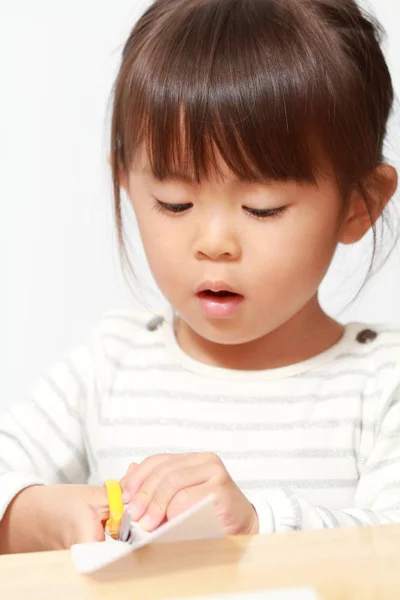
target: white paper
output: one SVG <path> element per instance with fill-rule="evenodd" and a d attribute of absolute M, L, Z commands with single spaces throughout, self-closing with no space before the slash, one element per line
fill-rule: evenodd
<path fill-rule="evenodd" d="M 228 594 L 223 594 L 200 596 L 181 597 L 174 600 L 321 600 L 312 588 L 289 588 L 291 589 L 268 590 L 252 592 L 244 592 Z"/>
<path fill-rule="evenodd" d="M 141 539 L 135 544 L 129 544 L 125 542 L 115 541 L 84 544 L 76 544 L 71 547 L 71 556 L 77 570 L 81 573 L 86 574 L 94 572 L 124 557 L 139 548 L 151 543 L 159 543 L 192 540 L 216 538 L 223 536 L 214 506 L 214 496 L 210 495 L 180 515 L 162 525 L 151 533 L 141 535 Z"/>

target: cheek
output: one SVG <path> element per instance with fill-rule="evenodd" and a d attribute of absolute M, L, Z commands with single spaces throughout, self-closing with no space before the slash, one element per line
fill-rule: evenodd
<path fill-rule="evenodd" d="M 330 264 L 337 245 L 337 232 L 331 221 L 327 218 L 304 216 L 297 218 L 292 218 L 285 223 L 281 223 L 271 231 L 271 235 L 264 238 L 263 242 L 259 239 L 253 239 L 254 248 L 252 254 L 258 257 L 258 272 L 263 272 L 276 283 L 286 284 L 290 287 L 296 286 L 296 281 L 301 281 L 301 284 L 318 285 L 323 278 Z"/>
<path fill-rule="evenodd" d="M 158 214 L 155 210 L 150 211 L 139 206 L 135 210 L 136 217 L 144 249 L 149 260 L 151 259 L 162 258 L 163 254 L 167 253 L 171 247 L 170 241 L 172 236 L 167 233 L 165 229 L 163 216 Z"/>
<path fill-rule="evenodd" d="M 156 282 L 163 292 L 170 287 L 175 285 L 182 261 L 183 253 L 179 246 L 179 237 L 173 232 L 168 233 L 162 223 L 163 219 L 162 220 L 158 214 L 156 219 L 151 219 L 147 213 L 146 218 L 141 219 L 139 214 L 137 217 L 139 228 L 144 250 L 152 273 Z"/>

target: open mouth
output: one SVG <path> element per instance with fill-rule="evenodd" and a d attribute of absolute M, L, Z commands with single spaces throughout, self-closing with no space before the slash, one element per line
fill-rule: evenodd
<path fill-rule="evenodd" d="M 220 290 L 216 291 L 209 289 L 202 289 L 197 294 L 203 313 L 208 317 L 213 318 L 223 318 L 232 317 L 236 312 L 244 300 L 244 298 L 241 294 L 228 290 Z"/>
<path fill-rule="evenodd" d="M 204 298 L 215 298 L 213 299 L 221 298 L 221 299 L 233 297 L 240 297 L 240 295 L 236 293 L 224 290 L 223 290 L 216 292 L 212 290 L 204 290 L 200 292 L 199 292 L 198 296 Z"/>

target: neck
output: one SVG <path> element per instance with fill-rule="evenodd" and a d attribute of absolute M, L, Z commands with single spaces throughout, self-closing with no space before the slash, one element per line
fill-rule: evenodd
<path fill-rule="evenodd" d="M 327 350 L 339 341 L 343 335 L 344 330 L 343 326 L 328 316 L 320 306 L 316 296 L 298 313 L 288 321 L 274 330 L 260 338 L 243 344 L 234 345 L 220 344 L 204 339 L 193 330 L 180 318 L 177 323 L 176 330 L 177 340 L 182 349 L 191 357 L 205 364 L 239 370 L 263 370 L 283 367 L 306 360 Z"/>

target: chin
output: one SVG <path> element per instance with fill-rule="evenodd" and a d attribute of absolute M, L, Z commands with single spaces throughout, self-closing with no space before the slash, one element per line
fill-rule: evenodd
<path fill-rule="evenodd" d="M 259 328 L 257 331 L 251 330 L 235 319 L 216 319 L 214 320 L 208 319 L 202 323 L 197 322 L 192 324 L 190 321 L 186 321 L 193 330 L 201 337 L 212 343 L 224 345 L 240 345 L 250 343 L 262 337 L 265 333 L 260 334 Z"/>

